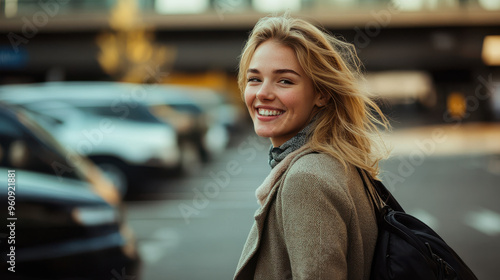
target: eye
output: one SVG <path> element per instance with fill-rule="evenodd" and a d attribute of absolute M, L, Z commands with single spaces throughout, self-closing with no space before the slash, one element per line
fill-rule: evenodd
<path fill-rule="evenodd" d="M 260 79 L 259 79 L 255 77 L 251 77 L 247 79 L 248 84 L 250 82 L 260 82 Z"/>
<path fill-rule="evenodd" d="M 278 82 L 282 84 L 286 84 L 289 85 L 294 84 L 291 80 L 287 79 L 282 79 Z"/>

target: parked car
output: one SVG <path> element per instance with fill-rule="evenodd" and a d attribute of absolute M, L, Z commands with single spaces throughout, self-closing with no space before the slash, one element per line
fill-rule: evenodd
<path fill-rule="evenodd" d="M 187 93 L 190 98 L 197 101 L 209 117 L 211 122 L 219 124 L 225 127 L 229 131 L 235 131 L 242 123 L 247 115 L 246 111 L 229 101 L 227 95 L 208 88 L 196 88 L 194 87 Z"/>
<path fill-rule="evenodd" d="M 5 86 L 0 88 L 0 99 L 23 106 L 38 115 L 36 119 L 64 145 L 89 158 L 96 163 L 119 188 L 123 195 L 139 191 L 144 177 L 144 172 L 154 169 L 169 171 L 186 169 L 185 159 L 189 153 L 173 126 L 158 119 L 136 94 L 136 85 L 128 84 L 100 82 L 86 83 L 67 82 L 26 85 Z"/>
<path fill-rule="evenodd" d="M 196 155 L 200 161 L 207 162 L 214 152 L 210 147 L 206 145 L 205 140 L 207 133 L 210 129 L 210 124 L 207 120 L 207 116 L 197 101 L 188 96 L 189 89 L 185 87 L 173 86 L 155 85 L 150 88 L 150 94 L 147 95 L 146 102 L 150 107 L 152 112 L 158 117 L 166 122 L 171 122 L 176 128 L 182 140 L 182 145 L 193 145 L 196 151 Z M 222 141 L 224 141 L 226 134 L 221 135 Z M 186 163 L 192 166 L 192 163 L 188 162 Z"/>
<path fill-rule="evenodd" d="M 65 149 L 46 131 L 41 127 L 22 110 L 0 102 L 0 173 L 4 179 L 4 185 L 7 186 L 7 174 L 14 174 L 13 187 L 0 193 L 3 209 L 7 211 L 7 201 L 14 201 L 9 206 L 15 227 L 13 231 L 5 227 L 0 230 L 0 279 L 112 279 L 115 274 L 121 275 L 123 271 L 138 278 L 140 271 L 140 259 L 136 249 L 134 236 L 124 220 L 120 197 L 116 189 L 90 161 Z M 7 270 L 10 266 L 15 266 L 15 274 Z M 14 239 L 15 243 L 6 244 L 7 238 Z"/>
<path fill-rule="evenodd" d="M 232 132 L 241 124 L 243 115 L 240 109 L 226 101 L 223 96 L 210 89 L 185 86 L 163 85 L 154 85 L 150 93 L 147 97 L 148 103 L 157 111 L 167 111 L 167 107 L 178 113 L 180 113 L 191 117 L 191 138 L 198 138 L 196 144 L 203 160 L 207 161 L 210 157 L 218 154 L 225 150 L 230 140 Z"/>

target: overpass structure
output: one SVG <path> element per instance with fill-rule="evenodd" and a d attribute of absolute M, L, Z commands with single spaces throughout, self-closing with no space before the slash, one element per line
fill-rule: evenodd
<path fill-rule="evenodd" d="M 282 13 L 283 7 L 287 7 L 291 14 L 307 19 L 344 38 L 355 45 L 368 73 L 374 73 L 380 84 L 390 83 L 392 75 L 385 75 L 387 82 L 377 73 L 405 72 L 410 81 L 414 72 L 431 80 L 431 86 L 426 91 L 435 91 L 434 103 L 446 104 L 449 94 L 459 92 L 465 97 L 476 94 L 477 88 L 482 87 L 482 91 L 487 90 L 489 85 L 500 80 L 500 36 L 500 0 L 450 0 L 444 1 L 422 0 L 407 1 L 321 0 L 270 1 L 248 0 L 200 0 L 178 1 L 147 0 L 141 1 L 124 0 L 108 1 L 63 0 L 17 1 L 3 1 L 0 19 L 0 83 L 29 82 L 52 80 L 100 80 L 113 79 L 102 65 L 103 45 L 98 42 L 101 34 L 115 32 L 127 26 L 132 29 L 139 23 L 148 32 L 135 35 L 155 41 L 153 45 L 167 47 L 169 54 L 167 72 L 194 76 L 208 72 L 224 73 L 233 78 L 237 68 L 238 57 L 250 30 L 259 18 L 273 12 Z M 135 13 L 123 7 L 128 5 L 136 8 Z M 12 2 L 18 3 L 14 10 Z M 136 52 L 143 50 L 139 46 Z"/>

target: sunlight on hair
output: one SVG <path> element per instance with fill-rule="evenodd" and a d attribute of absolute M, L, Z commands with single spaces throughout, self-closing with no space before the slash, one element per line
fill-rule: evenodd
<path fill-rule="evenodd" d="M 379 129 L 389 130 L 390 126 L 388 121 L 369 93 L 363 91 L 366 87 L 361 86 L 363 78 L 361 71 L 362 66 L 354 46 L 335 37 L 304 20 L 297 18 L 293 18 L 286 14 L 282 16 L 268 17 L 260 19 L 254 28 L 245 46 L 240 60 L 238 82 L 242 95 L 246 86 L 245 74 L 254 53 L 258 46 L 268 40 L 274 40 L 293 49 L 303 70 L 313 80 L 314 91 L 327 97 L 327 104 L 319 110 L 314 129 L 308 143 L 311 149 L 328 154 L 336 158 L 347 168 L 349 163 L 366 170 L 375 178 L 379 172 L 379 161 L 388 156 L 389 152 L 382 139 Z"/>

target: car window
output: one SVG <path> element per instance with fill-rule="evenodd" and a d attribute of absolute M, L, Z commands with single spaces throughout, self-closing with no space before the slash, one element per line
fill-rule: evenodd
<path fill-rule="evenodd" d="M 113 107 L 111 106 L 78 106 L 78 108 L 85 112 L 91 113 L 100 116 L 117 118 L 132 121 L 151 123 L 160 123 L 160 121 L 149 111 L 147 107 L 143 106 L 137 106 L 137 104 L 131 104 L 128 107 L 127 104 L 121 104 L 118 106 Z"/>
<path fill-rule="evenodd" d="M 17 120 L 0 113 L 0 166 L 8 168 L 25 170 L 57 176 L 62 179 L 65 178 L 83 180 L 82 174 L 68 163 L 65 153 L 58 149 L 58 147 L 47 133 L 33 122 L 21 115 L 17 115 Z"/>
<path fill-rule="evenodd" d="M 14 137 L 20 138 L 22 135 L 22 131 L 13 124 L 12 121 L 6 119 L 2 117 L 0 117 L 0 135 L 11 135 Z M 0 140 L 2 142 L 4 142 L 5 139 L 2 137 Z"/>
<path fill-rule="evenodd" d="M 198 107 L 196 105 L 190 104 L 170 104 L 170 106 L 179 111 L 193 114 L 197 115 L 202 113 L 202 110 Z"/>

